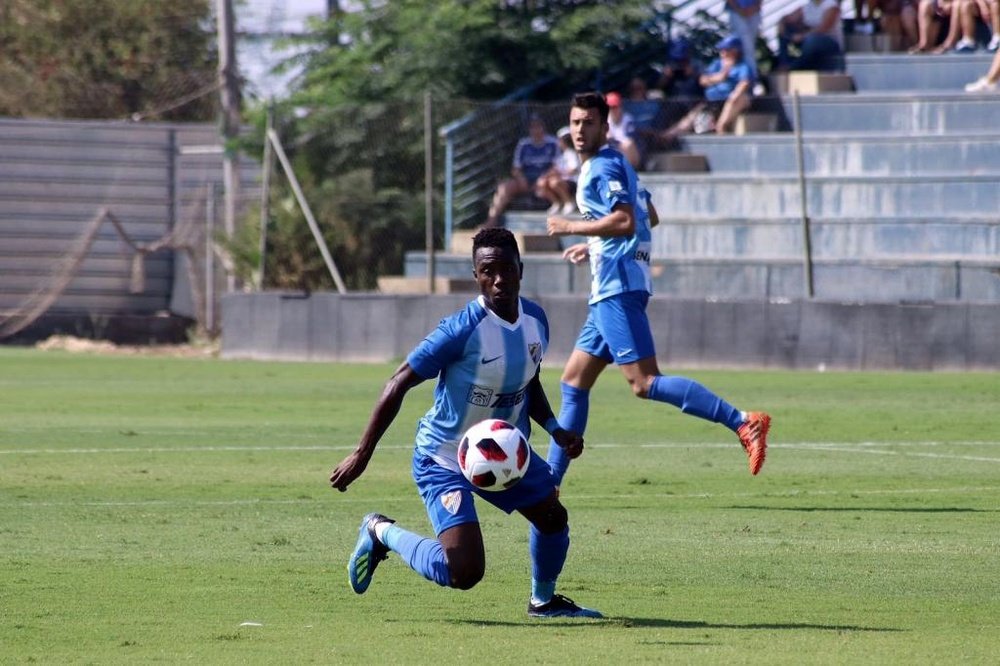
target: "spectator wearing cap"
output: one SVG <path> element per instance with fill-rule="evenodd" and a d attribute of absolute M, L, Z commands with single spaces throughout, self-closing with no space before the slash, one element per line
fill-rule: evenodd
<path fill-rule="evenodd" d="M 761 0 L 724 0 L 729 19 L 729 25 L 731 33 L 739 37 L 741 41 L 744 61 L 749 65 L 755 79 L 757 75 L 756 56 L 756 42 L 760 31 L 761 21 Z"/>
<path fill-rule="evenodd" d="M 576 184 L 581 164 L 580 159 L 572 143 L 569 126 L 564 126 L 558 131 L 557 135 L 561 150 L 553 167 L 548 170 L 539 180 L 539 190 L 542 196 L 553 203 L 546 213 L 552 215 L 558 214 L 567 215 L 576 213 L 576 205 L 574 199 Z"/>
<path fill-rule="evenodd" d="M 534 192 L 538 197 L 543 196 L 538 188 L 538 180 L 553 166 L 559 153 L 559 145 L 556 138 L 547 133 L 544 123 L 539 115 L 534 114 L 529 118 L 528 135 L 519 140 L 515 148 L 511 176 L 499 183 L 492 200 L 484 227 L 494 227 L 501 226 L 501 216 L 517 196 Z"/>
<path fill-rule="evenodd" d="M 640 155 L 634 136 L 635 132 L 635 122 L 633 117 L 623 109 L 621 95 L 616 92 L 610 92 L 605 96 L 609 108 L 608 121 L 609 126 L 608 137 L 609 145 L 624 154 L 626 158 L 634 168 L 639 169 Z"/>
<path fill-rule="evenodd" d="M 659 144 L 673 145 L 679 135 L 692 132 L 702 133 L 714 130 L 718 134 L 731 132 L 739 115 L 750 106 L 754 77 L 748 64 L 744 61 L 742 53 L 742 40 L 737 35 L 729 35 L 715 45 L 720 54 L 706 69 L 699 79 L 704 89 L 704 100 L 691 109 L 685 116 L 672 127 L 657 135 Z"/>
<path fill-rule="evenodd" d="M 840 68 L 839 57 L 843 51 L 843 34 L 841 25 L 840 0 L 806 0 L 803 6 L 785 15 L 780 19 L 778 28 L 779 38 L 778 68 L 796 70 L 831 70 Z M 798 49 L 799 55 L 793 58 L 791 52 L 793 46 Z"/>
<path fill-rule="evenodd" d="M 668 98 L 701 98 L 703 93 L 699 80 L 700 72 L 696 62 L 691 58 L 691 51 L 690 42 L 682 37 L 670 41 L 667 50 L 667 62 L 662 68 L 660 77 L 655 86 Z"/>

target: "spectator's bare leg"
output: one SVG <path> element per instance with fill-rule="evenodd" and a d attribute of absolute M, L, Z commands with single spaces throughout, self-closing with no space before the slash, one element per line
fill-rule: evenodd
<path fill-rule="evenodd" d="M 514 199 L 519 195 L 530 191 L 530 186 L 523 178 L 517 179 L 512 178 L 501 182 L 497 189 L 490 206 L 484 227 L 495 227 L 500 226 L 500 217 Z"/>
<path fill-rule="evenodd" d="M 917 13 L 915 9 L 912 5 L 905 5 L 902 9 L 899 18 L 901 30 L 905 43 L 899 47 L 901 51 L 913 45 L 919 44 L 920 35 L 918 25 Z"/>
<path fill-rule="evenodd" d="M 624 139 L 619 144 L 619 148 L 629 162 L 635 169 L 639 169 L 640 158 L 638 149 L 634 141 L 630 139 Z"/>
<path fill-rule="evenodd" d="M 694 127 L 695 120 L 700 112 L 705 108 L 705 103 L 698 103 L 687 114 L 671 127 L 661 132 L 656 137 L 657 145 L 669 147 L 672 146 L 680 135 L 692 132 Z"/>
<path fill-rule="evenodd" d="M 736 120 L 750 105 L 750 97 L 744 94 L 736 97 L 731 97 L 727 99 L 716 122 L 716 133 L 721 134 L 729 133 L 733 130 Z"/>
<path fill-rule="evenodd" d="M 963 0 L 954 0 L 952 7 L 949 24 L 949 30 L 944 40 L 932 52 L 935 54 L 941 54 L 951 49 L 957 42 L 962 31 L 962 21 L 961 17 Z"/>
<path fill-rule="evenodd" d="M 940 27 L 935 18 L 934 0 L 920 0 L 917 13 L 918 32 L 919 34 L 917 44 L 909 51 L 913 53 L 927 52 L 933 47 L 937 39 Z"/>

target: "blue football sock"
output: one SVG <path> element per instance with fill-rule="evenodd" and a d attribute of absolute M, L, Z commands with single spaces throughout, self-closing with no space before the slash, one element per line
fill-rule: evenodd
<path fill-rule="evenodd" d="M 565 562 L 570 542 L 568 526 L 559 532 L 552 534 L 543 534 L 532 524 L 529 529 L 529 551 L 532 563 L 532 596 L 537 602 L 546 603 L 551 599 L 555 589 L 555 584 Z"/>
<path fill-rule="evenodd" d="M 714 422 L 724 424 L 735 432 L 744 421 L 744 414 L 702 385 L 690 379 L 676 376 L 660 376 L 654 378 L 648 392 L 648 398 L 676 406 L 684 413 L 693 415 Z"/>
<path fill-rule="evenodd" d="M 587 424 L 589 409 L 589 390 L 577 388 L 565 383 L 560 383 L 562 399 L 558 420 L 562 427 L 572 432 L 583 435 Z M 563 449 L 555 441 L 550 439 L 547 461 L 555 478 L 556 485 L 560 485 L 570 463 L 570 459 Z"/>
<path fill-rule="evenodd" d="M 383 541 L 388 548 L 399 555 L 413 570 L 419 573 L 429 580 L 443 586 L 448 586 L 451 580 L 446 558 L 442 547 L 439 541 L 427 538 L 408 531 L 394 524 L 386 528 L 383 537 Z"/>

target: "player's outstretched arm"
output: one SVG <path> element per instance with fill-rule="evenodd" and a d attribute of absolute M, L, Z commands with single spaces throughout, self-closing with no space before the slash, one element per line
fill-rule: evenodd
<path fill-rule="evenodd" d="M 560 447 L 566 450 L 567 455 L 572 459 L 579 457 L 583 451 L 584 443 L 582 436 L 562 428 L 555 417 L 540 381 L 537 371 L 529 387 L 529 416 L 546 430 Z"/>
<path fill-rule="evenodd" d="M 598 236 L 606 237 L 629 236 L 635 232 L 635 220 L 633 206 L 626 204 L 617 204 L 609 214 L 596 220 L 572 220 L 555 216 L 547 218 L 547 232 L 549 236 L 570 235 Z"/>
<path fill-rule="evenodd" d="M 380 397 L 374 406 L 367 425 L 356 449 L 337 465 L 330 475 L 330 482 L 332 487 L 342 492 L 363 473 L 375 450 L 376 446 L 398 413 L 407 391 L 422 382 L 424 378 L 417 374 L 405 361 L 394 373 L 386 384 Z"/>

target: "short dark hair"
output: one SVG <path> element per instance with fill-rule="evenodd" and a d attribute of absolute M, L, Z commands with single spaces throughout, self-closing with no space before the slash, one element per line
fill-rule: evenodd
<path fill-rule="evenodd" d="M 600 92 L 585 92 L 574 95 L 572 102 L 572 107 L 583 109 L 597 109 L 602 122 L 607 122 L 609 113 L 609 107 L 606 99 Z"/>
<path fill-rule="evenodd" d="M 504 228 L 494 227 L 482 229 L 473 236 L 472 257 L 474 263 L 477 250 L 483 247 L 510 248 L 520 260 L 520 254 L 516 239 L 510 231 Z"/>

